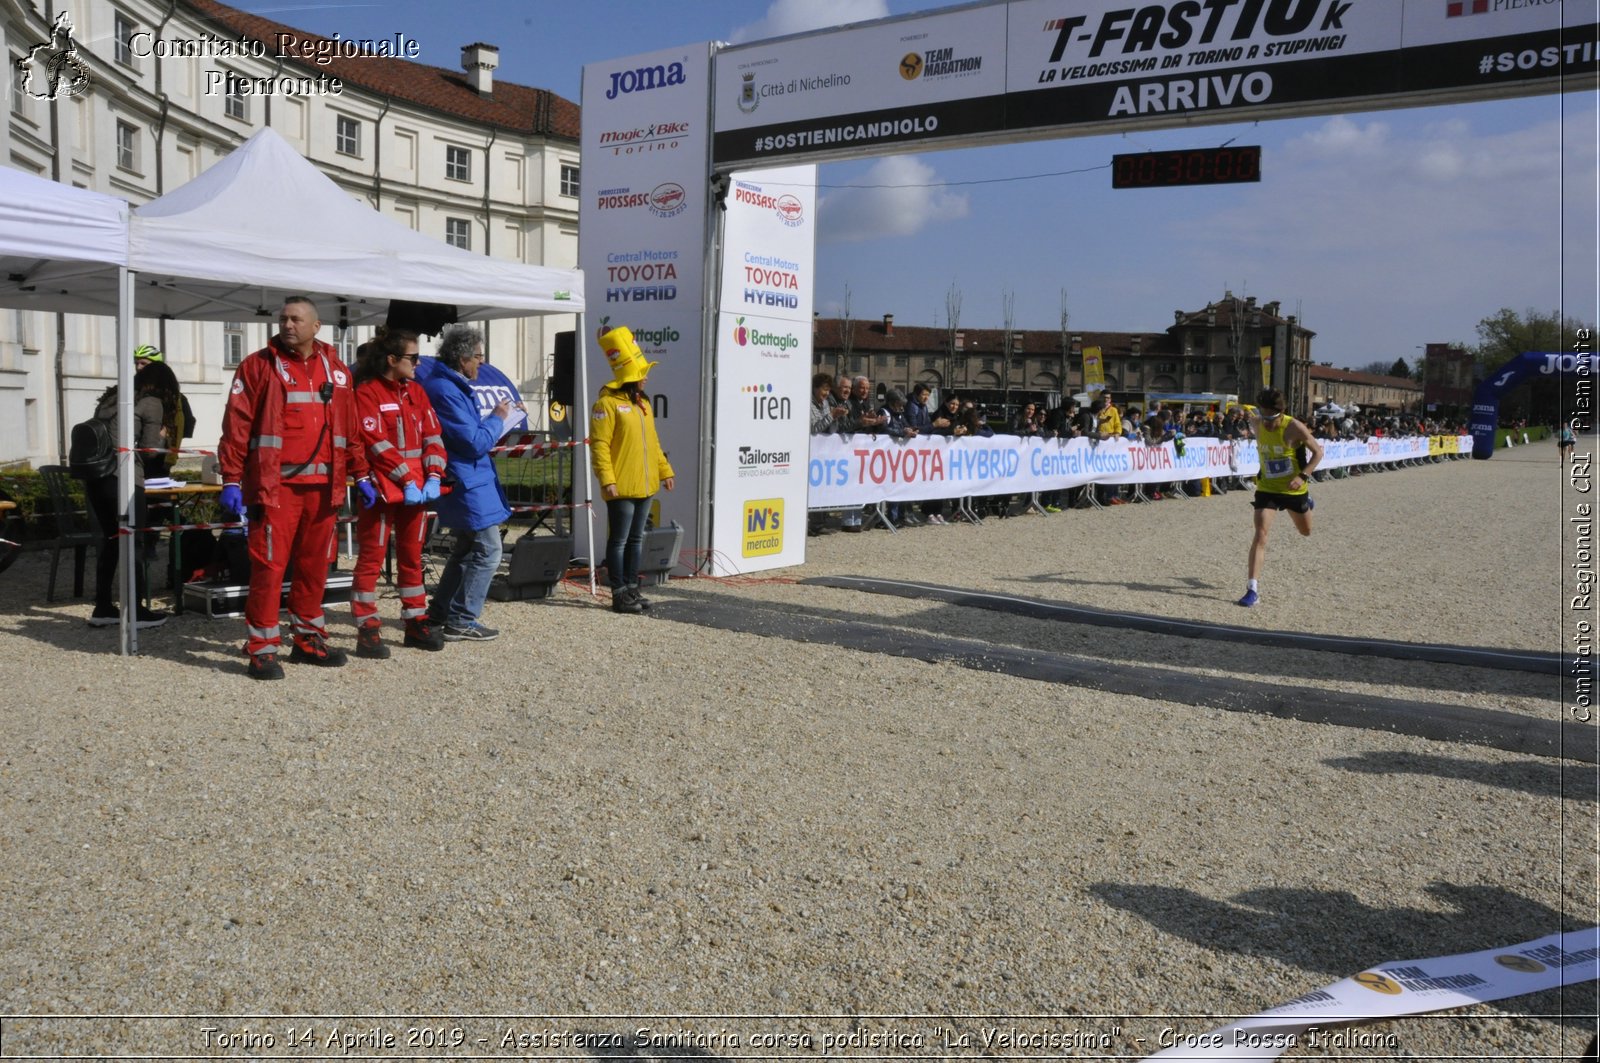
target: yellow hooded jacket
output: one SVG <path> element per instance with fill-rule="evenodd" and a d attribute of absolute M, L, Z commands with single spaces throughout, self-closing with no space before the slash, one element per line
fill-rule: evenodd
<path fill-rule="evenodd" d="M 590 448 L 592 469 L 602 488 L 615 483 L 620 498 L 647 498 L 657 493 L 661 480 L 675 475 L 660 446 L 653 415 L 648 403 L 631 403 L 620 386 L 608 384 L 601 391 L 591 413 Z"/>

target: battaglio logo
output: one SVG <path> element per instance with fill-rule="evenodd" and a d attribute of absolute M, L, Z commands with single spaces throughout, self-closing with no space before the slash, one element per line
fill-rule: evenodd
<path fill-rule="evenodd" d="M 658 349 L 668 343 L 677 342 L 681 337 L 678 331 L 669 327 L 664 327 L 654 330 L 644 330 L 636 328 L 632 330 L 635 338 L 642 346 L 647 346 L 653 349 Z"/>
<path fill-rule="evenodd" d="M 733 334 L 734 342 L 741 347 L 751 345 L 770 348 L 784 352 L 798 347 L 799 339 L 794 333 L 779 334 L 775 333 L 764 333 L 758 330 L 748 328 L 744 325 L 745 317 L 737 317 Z"/>

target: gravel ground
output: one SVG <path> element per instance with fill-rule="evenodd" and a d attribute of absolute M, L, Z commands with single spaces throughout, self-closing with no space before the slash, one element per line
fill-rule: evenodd
<path fill-rule="evenodd" d="M 1053 1054 L 1140 1056 L 1165 1028 L 1196 1034 L 1381 962 L 1482 949 L 1596 923 L 1596 820 L 1593 765 L 1132 697 L 661 619 L 617 616 L 571 587 L 549 602 L 490 604 L 500 641 L 319 672 L 291 665 L 287 682 L 253 685 L 242 675 L 242 623 L 185 616 L 143 636 L 143 657 L 117 657 L 114 633 L 86 628 L 87 602 L 42 604 L 46 564 L 29 556 L 0 579 L 0 1015 L 189 1016 L 182 1019 L 11 1019 L 3 1053 L 344 1054 L 345 1035 L 379 1027 L 370 1056 L 408 1053 L 409 1016 L 464 1015 L 462 1055 L 608 1055 L 648 1017 L 691 1055 L 751 1057 L 758 1031 L 812 1038 L 792 1054 L 815 1055 L 825 1034 L 849 1034 L 887 1054 L 940 1055 L 938 1038 L 996 1029 L 1051 1030 L 1081 1044 Z M 1560 717 L 1553 677 L 1126 633 L 797 583 L 816 574 L 902 578 L 1180 618 L 1457 645 L 1559 650 L 1562 633 L 1561 480 L 1553 447 L 1532 446 L 1496 457 L 1345 480 L 1319 487 L 1314 537 L 1275 527 L 1258 610 L 1237 610 L 1250 522 L 1247 495 L 811 540 L 807 566 L 758 578 L 674 581 L 655 595 L 681 616 L 701 600 L 859 620 L 1105 661 Z M 1289 1056 L 1526 1058 L 1582 1048 L 1596 1012 L 1594 984 L 1370 1028 L 1381 1042 L 1344 1050 L 1298 1047 Z M 288 1027 L 314 1029 L 315 1050 L 285 1043 Z"/>

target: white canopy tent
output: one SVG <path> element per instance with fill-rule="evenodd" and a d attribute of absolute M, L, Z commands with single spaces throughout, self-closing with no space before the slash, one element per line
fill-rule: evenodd
<path fill-rule="evenodd" d="M 131 212 L 123 201 L 0 167 L 0 304 L 28 309 L 117 315 L 117 349 L 130 349 L 133 316 L 232 321 L 254 318 L 274 320 L 285 296 L 298 293 L 313 298 L 327 318 L 343 325 L 381 324 L 392 299 L 453 305 L 462 321 L 565 312 L 578 315 L 577 393 L 586 395 L 582 272 L 490 259 L 428 238 L 356 200 L 299 155 L 275 131 L 264 129 L 194 180 Z M 119 358 L 121 475 L 118 507 L 122 524 L 128 524 L 133 485 L 131 359 Z M 133 602 L 134 538 L 126 535 L 122 544 L 123 602 Z M 123 652 L 137 651 L 132 610 L 123 610 Z"/>

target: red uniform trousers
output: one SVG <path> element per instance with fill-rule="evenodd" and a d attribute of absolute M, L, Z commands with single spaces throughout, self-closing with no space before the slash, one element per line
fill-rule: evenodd
<path fill-rule="evenodd" d="M 326 636 L 322 602 L 330 564 L 336 559 L 336 507 L 325 483 L 282 483 L 278 489 L 279 506 L 252 506 L 249 536 L 251 575 L 246 611 L 248 634 L 245 653 L 255 655 L 278 653 L 282 642 L 279 624 L 279 604 L 285 572 L 293 562 L 292 582 L 288 602 L 293 634 Z"/>
<path fill-rule="evenodd" d="M 401 618 L 410 620 L 427 614 L 427 602 L 421 554 L 428 534 L 430 513 L 424 505 L 391 504 L 381 501 L 357 514 L 357 533 L 359 552 L 353 575 L 351 606 L 352 616 L 357 626 L 379 625 L 376 587 L 391 535 L 395 541 L 399 593 L 402 603 Z"/>

